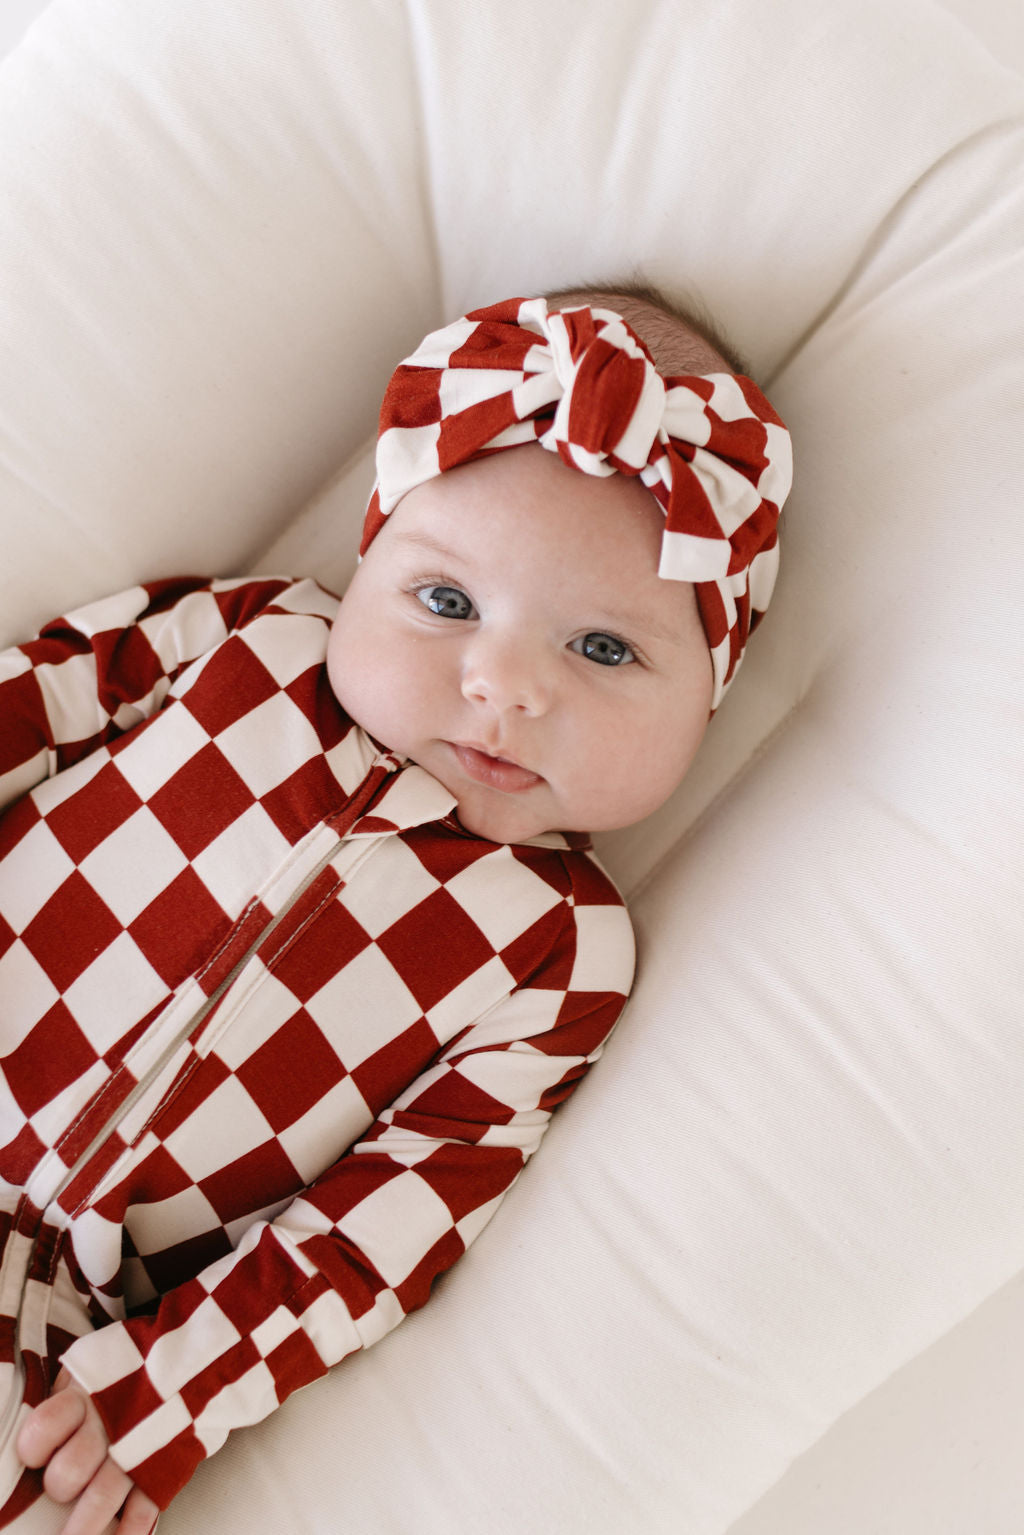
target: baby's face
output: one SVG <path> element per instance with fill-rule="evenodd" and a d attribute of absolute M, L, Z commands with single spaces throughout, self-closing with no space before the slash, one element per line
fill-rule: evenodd
<path fill-rule="evenodd" d="M 571 469 L 540 446 L 524 446 L 463 465 L 417 487 L 404 497 L 368 549 L 343 600 L 328 643 L 328 671 L 334 691 L 347 712 L 375 739 L 426 768 L 457 797 L 460 822 L 471 832 L 501 842 L 519 841 L 547 830 L 599 831 L 634 823 L 663 803 L 684 775 L 706 729 L 712 689 L 710 658 L 691 585 L 660 579 L 656 573 L 663 518 L 648 490 L 618 474 L 599 479 Z"/>

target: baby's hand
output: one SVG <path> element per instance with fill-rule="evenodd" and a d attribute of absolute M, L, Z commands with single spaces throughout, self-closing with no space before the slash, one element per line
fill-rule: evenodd
<path fill-rule="evenodd" d="M 66 1370 L 61 1370 L 50 1397 L 33 1410 L 17 1437 L 17 1453 L 26 1467 L 46 1467 L 42 1482 L 47 1495 L 57 1504 L 76 1503 L 64 1528 L 64 1535 L 101 1535 L 116 1529 L 119 1535 L 150 1535 L 160 1510 L 108 1456 L 108 1436 L 91 1398 L 75 1383 Z"/>

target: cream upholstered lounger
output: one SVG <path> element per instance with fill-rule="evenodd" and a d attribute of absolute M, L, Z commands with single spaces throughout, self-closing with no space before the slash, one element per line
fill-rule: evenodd
<path fill-rule="evenodd" d="M 343 583 L 371 470 L 365 447 L 388 368 L 429 327 L 487 299 L 632 271 L 706 300 L 742 345 L 793 430 L 798 464 L 777 601 L 687 785 L 663 814 L 602 848 L 637 913 L 643 969 L 633 1002 L 605 1062 L 556 1122 L 539 1160 L 423 1313 L 216 1456 L 162 1522 L 168 1532 L 288 1532 L 721 1535 L 849 1408 L 958 1323 L 1024 1268 L 1024 1034 L 1021 1029 L 1021 551 L 1024 84 L 942 9 L 923 0 L 720 0 L 716 3 L 456 0 L 56 0 L 0 72 L 0 588 L 6 640 L 87 596 L 179 569 L 293 568 Z M 800 1509 L 769 1499 L 748 1535 L 795 1535 Z"/>

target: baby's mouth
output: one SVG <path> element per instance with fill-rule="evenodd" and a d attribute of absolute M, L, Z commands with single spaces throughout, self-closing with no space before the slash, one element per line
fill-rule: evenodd
<path fill-rule="evenodd" d="M 507 793 L 516 793 L 524 791 L 543 781 L 541 776 L 512 760 L 497 756 L 475 746 L 453 742 L 449 744 L 463 772 L 474 781 Z"/>

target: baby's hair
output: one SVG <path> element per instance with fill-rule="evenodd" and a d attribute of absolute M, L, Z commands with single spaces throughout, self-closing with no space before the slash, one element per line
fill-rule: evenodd
<path fill-rule="evenodd" d="M 620 314 L 648 346 L 660 373 L 664 376 L 721 371 L 723 366 L 730 372 L 751 376 L 749 366 L 701 302 L 693 299 L 687 303 L 669 298 L 652 284 L 631 280 L 576 285 L 545 295 L 550 307 L 564 306 L 574 302 L 609 308 Z"/>

